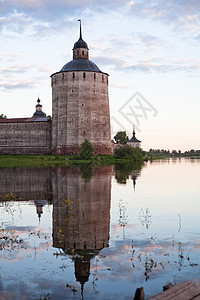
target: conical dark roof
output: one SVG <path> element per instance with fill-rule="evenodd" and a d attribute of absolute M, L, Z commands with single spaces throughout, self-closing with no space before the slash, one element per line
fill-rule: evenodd
<path fill-rule="evenodd" d="M 134 136 L 129 140 L 126 142 L 142 142 L 139 140 Z"/>
<path fill-rule="evenodd" d="M 102 72 L 95 63 L 88 59 L 80 58 L 76 59 L 74 59 L 69 62 L 63 66 L 63 67 L 60 71 L 60 72 L 69 71 L 85 71 Z"/>
<path fill-rule="evenodd" d="M 142 142 L 136 138 L 135 135 L 135 129 L 133 125 L 133 135 L 131 139 L 126 142 L 138 142 L 136 143 Z"/>
<path fill-rule="evenodd" d="M 79 38 L 79 39 L 74 45 L 73 49 L 80 48 L 84 48 L 89 49 L 87 43 L 81 38 Z"/>

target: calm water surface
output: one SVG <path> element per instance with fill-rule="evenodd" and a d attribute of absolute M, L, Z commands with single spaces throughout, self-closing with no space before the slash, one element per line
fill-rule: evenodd
<path fill-rule="evenodd" d="M 200 237 L 199 233 L 200 223 L 200 160 L 190 159 L 159 161 L 148 163 L 141 167 L 137 165 L 96 167 L 92 169 L 90 166 L 78 168 L 0 168 L 0 299 L 133 299 L 134 294 L 137 287 L 144 287 L 146 299 L 162 291 L 162 286 L 170 282 L 175 284 L 184 280 L 193 279 L 200 282 Z"/>

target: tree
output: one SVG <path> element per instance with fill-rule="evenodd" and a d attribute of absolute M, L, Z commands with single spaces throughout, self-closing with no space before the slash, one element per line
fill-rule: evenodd
<path fill-rule="evenodd" d="M 80 164 L 80 171 L 81 177 L 85 179 L 85 182 L 89 182 L 92 177 L 93 173 L 93 170 L 92 163 L 83 163 L 85 164 Z"/>
<path fill-rule="evenodd" d="M 128 135 L 127 137 L 126 131 L 119 131 L 114 137 L 115 140 L 117 144 L 126 144 L 128 140 Z"/>
<path fill-rule="evenodd" d="M 0 119 L 7 119 L 7 116 L 3 114 L 0 114 Z"/>
<path fill-rule="evenodd" d="M 177 155 L 177 151 L 176 150 L 172 150 L 171 154 L 172 152 L 172 155 L 176 156 Z"/>
<path fill-rule="evenodd" d="M 139 161 L 135 161 L 131 160 L 131 161 L 124 163 L 119 163 L 115 164 L 115 179 L 116 179 L 118 183 L 125 184 L 126 184 L 127 179 L 128 179 L 130 174 L 134 171 L 139 173 L 141 171 L 142 167 L 143 163 L 144 164 L 143 160 Z"/>
<path fill-rule="evenodd" d="M 79 153 L 80 159 L 87 160 L 91 160 L 93 155 L 93 149 L 94 151 L 92 144 L 86 139 L 81 145 L 79 149 Z"/>
<path fill-rule="evenodd" d="M 144 160 L 144 158 L 143 151 L 139 148 L 134 148 L 128 145 L 123 145 L 125 146 L 120 146 L 114 150 L 114 154 L 115 158 L 123 159 L 136 160 L 134 161 L 140 160 Z"/>

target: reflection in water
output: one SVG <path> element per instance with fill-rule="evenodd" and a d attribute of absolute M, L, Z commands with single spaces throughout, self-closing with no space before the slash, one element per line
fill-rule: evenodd
<path fill-rule="evenodd" d="M 199 232 L 199 186 L 200 160 L 195 162 L 188 160 L 177 161 L 167 160 L 144 164 L 141 177 L 141 166 L 127 166 L 123 167 L 115 166 L 116 173 L 111 185 L 112 167 L 95 168 L 91 170 L 89 166 L 86 170 L 78 168 L 29 168 L 1 169 L 0 178 L 0 246 L 1 244 L 0 293 L 2 298 L 9 299 L 39 299 L 47 294 L 52 299 L 80 299 L 80 294 L 88 299 L 133 299 L 135 289 L 143 285 L 147 298 L 161 291 L 161 287 L 169 281 L 177 283 L 187 279 L 200 279 L 199 251 L 200 247 Z M 137 180 L 137 189 L 133 189 Z"/>
<path fill-rule="evenodd" d="M 43 208 L 44 206 L 49 204 L 48 200 L 40 199 L 38 200 L 34 200 L 34 202 L 36 206 L 36 212 L 38 216 L 40 222 L 41 216 L 43 213 Z"/>
<path fill-rule="evenodd" d="M 18 200 L 24 199 L 25 200 L 39 200 L 44 199 L 52 202 L 52 195 L 51 172 L 51 168 L 1 168 L 0 177 L 0 196 L 4 196 L 4 195 L 12 193 Z"/>
<path fill-rule="evenodd" d="M 123 239 L 125 239 L 126 238 L 125 233 L 125 227 L 127 224 L 126 206 L 128 204 L 124 203 L 120 198 L 119 205 L 119 219 L 118 221 L 121 228 L 122 226 L 123 230 Z"/>
<path fill-rule="evenodd" d="M 89 182 L 92 177 L 93 173 L 93 167 L 91 163 L 87 163 L 85 164 L 81 164 L 80 167 L 80 173 L 81 177 L 85 179 L 85 182 Z"/>
<path fill-rule="evenodd" d="M 129 178 L 129 176 L 130 174 L 133 181 L 133 186 L 135 190 L 136 180 L 137 178 L 140 174 L 141 170 L 144 165 L 144 163 L 140 161 L 130 161 L 129 163 L 117 164 L 115 164 L 115 178 L 119 184 L 126 184 L 126 183 Z"/>
<path fill-rule="evenodd" d="M 146 229 L 148 229 L 152 221 L 151 222 L 151 217 L 152 217 L 148 208 L 147 207 L 145 211 L 143 208 L 142 208 L 139 213 L 139 218 L 141 222 L 142 225 L 146 227 Z"/>
<path fill-rule="evenodd" d="M 111 190 L 111 183 L 112 167 L 108 166 L 106 167 L 94 168 L 92 177 L 89 182 L 79 176 L 79 170 L 72 168 L 57 168 L 55 173 L 53 175 L 54 196 L 53 219 L 53 246 L 59 248 L 63 249 L 65 253 L 72 255 L 74 262 L 76 280 L 80 282 L 83 290 L 84 283 L 88 280 L 90 272 L 90 262 L 91 258 L 98 254 L 100 250 L 109 245 L 110 208 Z"/>
<path fill-rule="evenodd" d="M 99 254 L 100 250 L 109 246 L 110 212 L 111 188 L 111 178 L 113 171 L 113 167 L 109 166 L 92 168 L 90 165 L 75 168 L 65 167 L 35 169 L 31 168 L 16 168 L 18 169 L 6 168 L 2 169 L 0 175 L 1 184 L 0 187 L 0 195 L 6 195 L 1 197 L 2 201 L 8 200 L 7 203 L 11 203 L 10 199 L 23 201 L 30 200 L 35 204 L 37 214 L 40 220 L 43 213 L 44 206 L 53 202 L 53 229 L 52 233 L 53 239 L 53 247 L 62 249 L 64 255 L 69 255 L 74 263 L 75 273 L 75 278 L 81 285 L 81 292 L 83 297 L 83 290 L 84 284 L 88 281 L 90 273 L 90 260 Z M 16 239 L 8 239 L 17 243 Z"/>

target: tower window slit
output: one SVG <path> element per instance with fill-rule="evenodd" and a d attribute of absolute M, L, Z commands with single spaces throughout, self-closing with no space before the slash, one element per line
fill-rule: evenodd
<path fill-rule="evenodd" d="M 94 79 L 96 79 L 96 74 L 94 72 Z"/>
<path fill-rule="evenodd" d="M 83 74 L 83 78 L 86 78 L 86 73 L 84 72 Z"/>
<path fill-rule="evenodd" d="M 82 51 L 82 55 L 84 55 L 84 51 Z"/>
<path fill-rule="evenodd" d="M 104 81 L 104 75 L 102 75 L 102 81 Z"/>
<path fill-rule="evenodd" d="M 73 78 L 75 78 L 75 73 L 73 73 Z"/>

